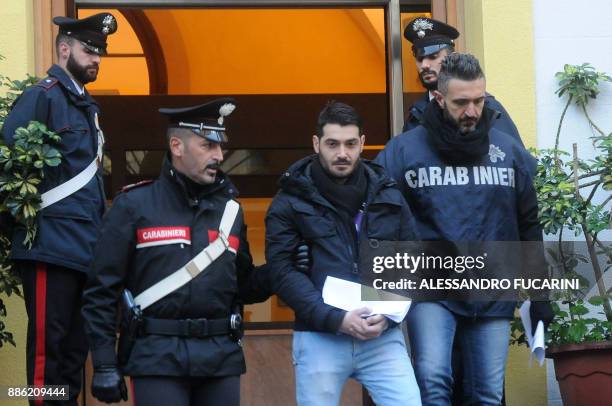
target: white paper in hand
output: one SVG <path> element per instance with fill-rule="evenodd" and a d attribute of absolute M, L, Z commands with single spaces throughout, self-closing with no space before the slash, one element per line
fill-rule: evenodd
<path fill-rule="evenodd" d="M 531 350 L 530 364 L 535 354 L 535 356 L 541 367 L 543 364 L 545 355 L 544 332 L 544 326 L 541 320 L 537 324 L 535 333 L 532 332 L 530 310 L 531 301 L 527 300 L 519 307 L 519 312 L 525 332 L 528 344 Z"/>
<path fill-rule="evenodd" d="M 322 294 L 323 299 L 326 304 L 348 311 L 354 310 L 363 307 L 367 307 L 371 309 L 373 314 L 380 314 L 385 316 L 397 323 L 402 322 L 406 315 L 410 307 L 411 301 L 401 296 L 391 294 L 353 282 L 329 276 L 327 276 L 323 289 Z M 362 300 L 362 289 L 371 289 L 370 293 L 395 299 L 395 300 L 366 301 Z"/>

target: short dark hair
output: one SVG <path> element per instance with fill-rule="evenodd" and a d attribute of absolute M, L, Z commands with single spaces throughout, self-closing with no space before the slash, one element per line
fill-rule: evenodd
<path fill-rule="evenodd" d="M 328 102 L 326 106 L 321 111 L 318 118 L 317 129 L 317 135 L 320 139 L 323 135 L 323 127 L 328 124 L 336 124 L 343 126 L 354 125 L 358 127 L 360 135 L 362 132 L 362 121 L 360 116 L 354 108 L 346 104 L 332 100 Z"/>
<path fill-rule="evenodd" d="M 176 137 L 181 139 L 184 141 L 188 139 L 192 135 L 196 135 L 192 130 L 187 128 L 173 127 L 168 127 L 166 130 L 166 141 L 169 142 L 172 137 Z"/>
<path fill-rule="evenodd" d="M 56 55 L 59 60 L 59 45 L 61 42 L 65 42 L 69 45 L 72 46 L 74 42 L 74 38 L 60 32 L 56 37 L 55 41 Z"/>
<path fill-rule="evenodd" d="M 467 81 L 473 81 L 481 78 L 485 78 L 485 76 L 476 57 L 470 54 L 452 53 L 443 59 L 438 79 L 438 85 L 437 89 L 443 94 L 446 94 L 448 90 L 448 84 L 451 79 L 457 79 Z"/>

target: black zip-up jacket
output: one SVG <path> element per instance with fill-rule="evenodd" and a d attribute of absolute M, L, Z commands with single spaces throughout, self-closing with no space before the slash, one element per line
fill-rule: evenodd
<path fill-rule="evenodd" d="M 349 228 L 355 225 L 346 223 L 337 211 L 317 190 L 310 175 L 310 165 L 317 155 L 312 155 L 293 164 L 281 178 L 279 184 L 281 189 L 274 199 L 266 216 L 266 259 L 272 273 L 271 277 L 274 290 L 296 313 L 295 330 L 337 333 L 346 312 L 323 303 L 321 292 L 327 275 L 356 282 L 360 282 L 359 254 L 354 248 L 369 239 L 399 241 L 414 241 L 418 240 L 414 219 L 395 182 L 385 175 L 382 167 L 367 160 L 361 160 L 365 167 L 368 184 L 367 196 L 364 206 L 358 241 L 354 241 L 353 233 Z M 293 253 L 301 240 L 306 241 L 311 251 L 312 262 L 309 275 L 296 271 L 293 262 Z"/>
<path fill-rule="evenodd" d="M 85 291 L 83 311 L 86 321 L 86 330 L 90 343 L 94 366 L 117 363 L 115 354 L 117 306 L 121 291 L 127 287 L 135 296 L 185 265 L 216 238 L 226 202 L 236 196 L 236 189 L 225 175 L 219 172 L 215 186 L 200 200 L 191 199 L 184 184 L 166 158 L 159 180 L 136 187 L 118 195 L 104 219 L 100 237 L 96 246 L 92 272 Z M 166 319 L 229 319 L 235 304 L 264 301 L 271 295 L 265 270 L 254 270 L 247 241 L 242 209 L 240 209 L 230 233 L 229 244 L 236 252 L 226 251 L 202 273 L 188 283 L 144 310 L 144 317 Z M 128 375 L 188 376 L 203 377 L 237 375 L 246 371 L 241 345 L 227 334 L 203 338 L 151 335 L 137 338 L 124 371 Z"/>

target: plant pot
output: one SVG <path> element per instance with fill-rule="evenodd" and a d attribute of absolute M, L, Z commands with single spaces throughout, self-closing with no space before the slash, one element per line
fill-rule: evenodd
<path fill-rule="evenodd" d="M 567 344 L 548 348 L 546 352 L 548 358 L 552 358 L 554 361 L 556 378 L 558 382 L 564 406 L 577 406 L 581 405 L 596 406 L 609 406 L 612 401 L 612 340 L 603 342 L 598 342 L 575 344 Z"/>

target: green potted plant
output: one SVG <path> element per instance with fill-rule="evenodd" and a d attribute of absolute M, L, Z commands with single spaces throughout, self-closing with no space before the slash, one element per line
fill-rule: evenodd
<path fill-rule="evenodd" d="M 556 275 L 561 277 L 580 280 L 581 289 L 554 292 L 552 305 L 555 316 L 546 333 L 547 357 L 552 358 L 564 405 L 590 405 L 603 404 L 612 398 L 612 289 L 604 284 L 604 274 L 612 265 L 612 248 L 599 238 L 601 231 L 609 229 L 612 221 L 610 207 L 612 196 L 612 133 L 607 134 L 593 122 L 587 108 L 588 103 L 597 97 L 601 82 L 612 80 L 607 74 L 597 71 L 589 64 L 576 65 L 565 65 L 563 71 L 556 74 L 559 86 L 556 92 L 558 97 L 568 97 L 558 125 L 554 149 L 537 150 L 538 167 L 534 182 L 539 202 L 539 217 L 545 234 L 556 237 L 555 248 L 546 248 L 550 262 L 557 268 Z M 577 144 L 573 144 L 573 151 L 569 153 L 558 148 L 565 114 L 573 103 L 587 120 L 592 132 L 589 137 L 598 155 L 590 160 L 580 159 Z M 585 252 L 572 252 L 566 238 L 568 233 L 584 239 Z M 520 322 L 516 321 L 513 325 L 513 343 L 524 343 L 525 339 Z M 586 264 L 593 274 L 586 276 L 582 271 Z"/>
<path fill-rule="evenodd" d="M 4 144 L 4 139 L 0 135 L 0 293 L 10 297 L 13 293 L 21 297 L 19 277 L 12 271 L 9 257 L 13 225 L 17 224 L 26 228 L 25 244 L 30 246 L 36 237 L 37 227 L 37 215 L 40 205 L 40 193 L 37 188 L 44 176 L 43 167 L 60 165 L 61 155 L 56 148 L 61 139 L 58 135 L 48 130 L 42 123 L 31 122 L 24 128 L 20 128 L 15 132 L 14 143 L 11 147 Z M 5 92 L 0 98 L 0 132 L 13 103 L 26 87 L 37 82 L 36 78 L 28 75 L 24 81 L 11 80 L 0 73 L 0 88 Z M 0 297 L 0 348 L 5 342 L 15 346 L 12 333 L 6 330 L 4 320 L 7 316 L 6 306 Z M 0 60 L 4 59 L 0 54 Z"/>

